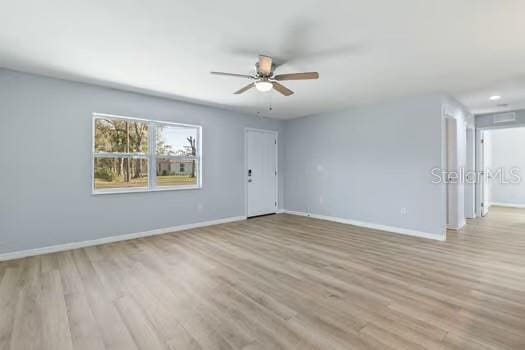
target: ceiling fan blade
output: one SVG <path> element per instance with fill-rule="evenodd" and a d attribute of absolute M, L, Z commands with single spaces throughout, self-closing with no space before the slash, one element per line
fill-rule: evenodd
<path fill-rule="evenodd" d="M 274 79 L 279 81 L 292 80 L 303 80 L 318 79 L 319 77 L 319 73 L 317 72 L 305 72 L 303 73 L 302 73 L 280 74 L 275 76 Z"/>
<path fill-rule="evenodd" d="M 275 90 L 276 90 L 285 96 L 289 96 L 295 93 L 281 84 L 277 82 L 273 81 L 272 83 Z"/>
<path fill-rule="evenodd" d="M 228 76 L 237 77 L 253 79 L 255 77 L 248 75 L 232 73 L 220 72 L 212 71 L 211 74 L 216 75 Z"/>
<path fill-rule="evenodd" d="M 268 56 L 263 55 L 259 55 L 258 69 L 258 73 L 262 76 L 270 76 L 272 72 L 272 58 Z"/>
<path fill-rule="evenodd" d="M 246 86 L 235 92 L 233 93 L 236 94 L 241 94 L 250 89 L 254 87 L 255 85 L 256 84 L 252 83 Z"/>

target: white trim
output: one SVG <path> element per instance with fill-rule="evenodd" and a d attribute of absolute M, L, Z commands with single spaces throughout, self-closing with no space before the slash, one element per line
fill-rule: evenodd
<path fill-rule="evenodd" d="M 93 246 L 122 241 L 170 233 L 197 228 L 245 220 L 246 216 L 236 216 L 219 219 L 176 226 L 157 229 L 141 232 L 112 236 L 86 241 L 74 242 L 51 246 L 40 248 L 31 249 L 0 254 L 0 261 L 4 261 L 39 255 L 52 253 Z"/>
<path fill-rule="evenodd" d="M 283 212 L 288 214 L 309 217 L 346 224 L 377 230 L 406 235 L 430 239 L 442 241 L 446 241 L 446 236 L 409 229 L 390 226 L 379 224 L 365 222 L 335 217 L 316 214 L 296 211 L 287 210 L 283 210 Z"/>
<path fill-rule="evenodd" d="M 453 171 L 457 171 L 460 169 L 459 156 L 460 141 L 458 133 L 462 127 L 466 127 L 466 125 L 461 125 L 460 119 L 456 118 L 453 110 L 452 113 L 448 105 L 444 105 L 444 109 L 442 123 L 442 169 L 446 169 L 448 172 Z M 461 215 L 462 206 L 464 208 L 464 203 L 460 206 L 461 198 L 459 195 L 459 188 L 460 184 L 448 183 L 443 183 L 442 191 L 444 196 L 443 205 L 444 209 L 443 222 L 443 228 L 446 236 L 446 231 L 452 227 L 458 227 L 461 225 L 460 221 L 465 219 Z M 446 122 L 453 122 L 453 135 L 452 144 L 453 148 L 449 149 L 450 146 L 449 141 L 449 124 Z"/>
<path fill-rule="evenodd" d="M 248 181 L 247 177 L 248 167 L 248 162 L 247 137 L 248 131 L 252 131 L 265 133 L 269 133 L 274 135 L 276 140 L 275 147 L 275 169 L 276 173 L 275 192 L 275 200 L 276 204 L 275 209 L 275 213 L 278 213 L 280 204 L 279 201 L 279 182 L 278 159 L 279 151 L 278 153 L 279 143 L 278 138 L 279 132 L 275 130 L 261 129 L 245 127 L 244 132 L 244 164 L 244 175 L 243 175 L 245 186 L 244 185 L 245 193 L 245 214 L 248 218 Z M 269 213 L 255 214 L 258 215 L 271 214 Z"/>
<path fill-rule="evenodd" d="M 525 208 L 525 204 L 508 203 L 496 202 L 492 202 L 488 205 L 493 206 L 505 207 L 514 208 Z"/>
<path fill-rule="evenodd" d="M 476 133 L 475 128 L 471 127 L 467 127 L 465 137 L 466 135 L 466 169 L 473 172 L 473 175 L 471 174 L 467 176 L 467 180 L 471 176 L 477 176 L 476 167 L 476 156 L 475 152 L 476 144 Z M 465 218 L 472 219 L 476 217 L 476 193 L 476 189 L 475 182 L 466 181 L 464 185 L 465 201 Z"/>
<path fill-rule="evenodd" d="M 141 121 L 146 122 L 154 122 L 160 124 L 169 124 L 184 127 L 193 128 L 197 128 L 202 126 L 199 125 L 174 122 L 157 120 L 153 119 L 149 119 L 141 117 L 134 117 L 119 115 L 109 114 L 94 112 L 91 114 L 95 117 L 100 117 L 106 119 L 124 119 Z"/>
<path fill-rule="evenodd" d="M 186 190 L 201 189 L 202 187 L 198 185 L 181 185 L 176 187 L 172 186 L 159 186 L 149 189 L 146 187 L 136 187 L 108 189 L 101 189 L 91 194 L 98 196 L 98 195 L 115 194 L 122 194 L 139 193 L 152 192 L 175 191 Z"/>

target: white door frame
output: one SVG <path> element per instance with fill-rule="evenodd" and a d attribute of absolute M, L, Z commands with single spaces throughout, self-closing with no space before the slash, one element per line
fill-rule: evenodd
<path fill-rule="evenodd" d="M 485 215 L 482 206 L 483 201 L 484 203 L 485 182 L 486 173 L 483 177 L 481 174 L 482 171 L 486 171 L 485 167 L 484 154 L 484 145 L 482 141 L 484 136 L 485 129 L 476 129 L 476 173 L 478 177 L 476 183 L 476 214 L 479 218 Z M 488 205 L 488 203 L 485 204 Z"/>
<path fill-rule="evenodd" d="M 275 150 L 275 168 L 277 172 L 276 176 L 275 187 L 275 200 L 277 204 L 276 209 L 276 214 L 279 209 L 279 195 L 278 191 L 279 185 L 278 178 L 279 180 L 278 163 L 278 150 L 279 146 L 278 135 L 278 131 L 265 129 L 251 128 L 245 128 L 244 133 L 244 153 L 245 151 L 244 160 L 244 172 L 243 176 L 245 196 L 245 217 L 248 217 L 248 161 L 248 147 L 247 136 L 249 131 L 268 133 L 274 135 L 276 141 Z"/>
<path fill-rule="evenodd" d="M 465 188 L 465 217 L 472 219 L 476 217 L 476 190 L 475 181 L 477 176 L 476 167 L 476 132 L 475 128 L 471 127 L 467 127 L 466 132 L 466 169 L 468 172 L 467 180 L 464 186 Z"/>
<path fill-rule="evenodd" d="M 443 167 L 447 172 L 450 171 L 459 172 L 458 135 L 458 131 L 459 123 L 457 119 L 446 114 L 443 119 L 444 133 L 443 137 L 444 139 L 444 151 Z M 446 229 L 457 230 L 459 229 L 459 201 L 458 184 L 448 183 L 448 177 L 444 186 L 444 193 L 445 197 L 444 206 L 444 225 Z M 449 139 L 449 122 L 451 127 L 453 127 L 452 140 Z"/>

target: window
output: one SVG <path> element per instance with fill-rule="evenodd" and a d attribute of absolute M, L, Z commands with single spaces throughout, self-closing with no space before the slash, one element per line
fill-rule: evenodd
<path fill-rule="evenodd" d="M 94 123 L 93 147 L 93 193 L 106 193 L 201 188 L 201 154 L 200 149 L 201 127 L 199 126 L 162 122 L 141 119 L 94 114 Z"/>

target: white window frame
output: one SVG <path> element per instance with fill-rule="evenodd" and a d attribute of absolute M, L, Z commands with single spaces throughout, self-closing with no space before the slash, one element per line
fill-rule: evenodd
<path fill-rule="evenodd" d="M 198 125 L 178 123 L 117 115 L 98 113 L 92 113 L 92 126 L 91 183 L 93 195 L 124 193 L 133 193 L 198 189 L 202 189 L 202 126 Z M 140 122 L 148 124 L 148 152 L 143 154 L 133 153 L 101 152 L 96 152 L 95 147 L 96 119 L 128 120 Z M 102 158 L 129 157 L 132 159 L 146 159 L 148 162 L 148 182 L 147 187 L 139 188 L 127 188 L 95 189 L 95 169 L 94 164 L 97 157 Z M 157 127 L 162 125 L 186 128 L 197 129 L 196 146 L 196 157 L 174 156 L 167 156 L 157 155 L 156 150 L 156 139 Z M 196 159 L 198 164 L 197 169 L 197 184 L 184 186 L 156 186 L 156 176 L 157 159 L 191 160 Z"/>

